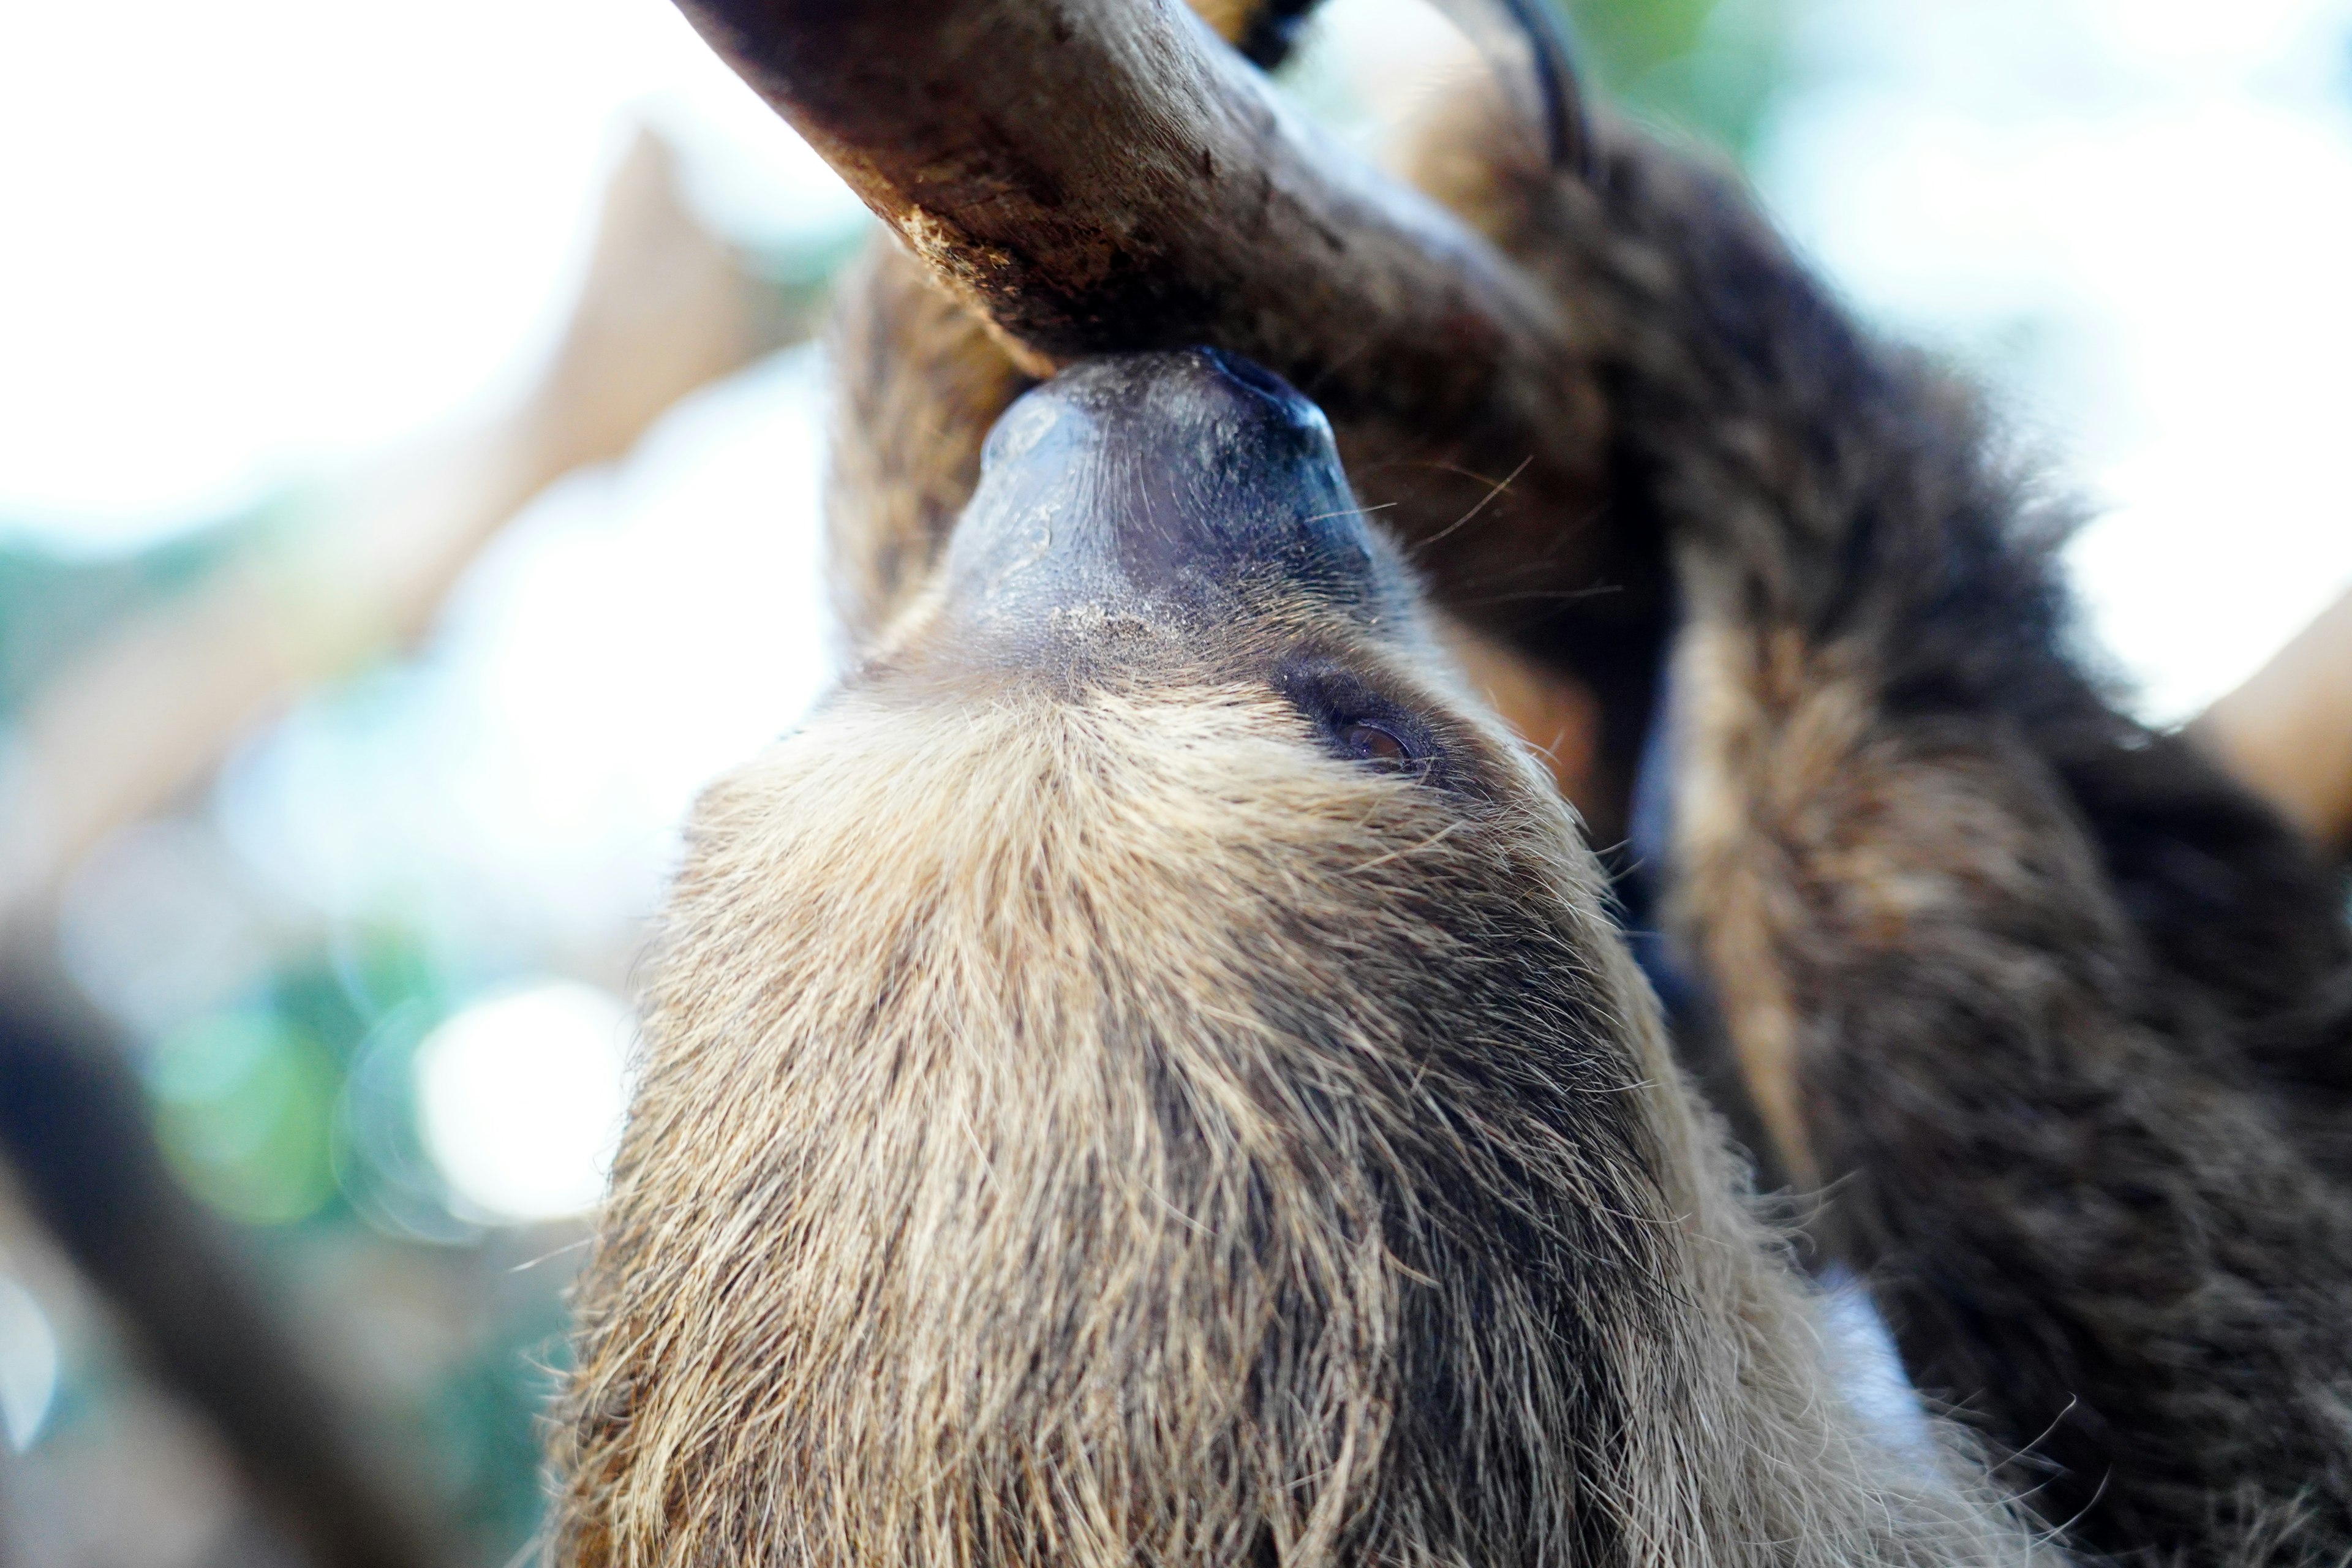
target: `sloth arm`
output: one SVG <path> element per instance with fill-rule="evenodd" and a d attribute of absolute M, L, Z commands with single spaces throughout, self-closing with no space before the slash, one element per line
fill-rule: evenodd
<path fill-rule="evenodd" d="M 1616 132 L 1591 183 L 1552 176 L 1475 107 L 1431 134 L 1421 178 L 1554 286 L 1594 333 L 1616 429 L 1614 525 L 1654 527 L 1666 545 L 1681 608 L 1672 637 L 1673 907 L 1780 1157 L 1799 1180 L 1828 1187 L 1816 1237 L 1873 1283 L 1917 1381 L 1975 1419 L 2042 1513 L 2095 1552 L 2153 1548 L 2194 1561 L 2326 1560 L 2352 1546 L 2352 1207 L 2345 1183 L 2352 1060 L 2341 887 L 2294 832 L 2179 737 L 2153 734 L 2116 713 L 2064 654 L 2068 613 L 2052 554 L 2063 527 L 2002 464 L 1969 396 L 1927 367 L 1868 342 L 1792 259 L 1728 180 Z"/>

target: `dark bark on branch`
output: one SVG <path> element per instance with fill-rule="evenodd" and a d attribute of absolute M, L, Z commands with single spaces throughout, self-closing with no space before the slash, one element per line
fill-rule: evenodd
<path fill-rule="evenodd" d="M 949 289 L 982 316 L 1023 368 L 1040 374 L 1087 353 L 1211 343 L 1249 355 L 1292 380 L 1332 414 L 1367 503 L 1402 502 L 1388 520 L 1408 542 L 1435 536 L 1462 516 L 1462 481 L 1428 482 L 1444 467 L 1497 480 L 1516 472 L 1515 500 L 1425 563 L 1441 577 L 1466 574 L 1469 561 L 1527 560 L 1538 540 L 1557 558 L 1563 520 L 1583 515 L 1600 491 L 1604 407 L 1571 323 L 1551 296 L 1450 215 L 1316 136 L 1178 0 L 678 0 L 702 34 L 835 168 Z"/>

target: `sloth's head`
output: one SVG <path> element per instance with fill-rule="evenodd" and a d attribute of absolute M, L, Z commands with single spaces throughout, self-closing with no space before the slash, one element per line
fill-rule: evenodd
<path fill-rule="evenodd" d="M 589 1280 L 564 1461 L 566 1550 L 597 1563 L 1077 1564 L 1622 1560 L 1696 1525 L 1697 1466 L 1736 1434 L 1725 1328 L 1705 1303 L 1741 1237 L 1662 1047 L 1651 1002 L 1601 916 L 1593 865 L 1547 780 L 1449 676 L 1401 565 L 1352 501 L 1321 416 L 1292 390 L 1242 362 L 1199 351 L 1087 363 L 1024 397 L 994 432 L 982 480 L 928 594 L 803 728 L 703 802 L 650 1003 L 645 1071 Z"/>

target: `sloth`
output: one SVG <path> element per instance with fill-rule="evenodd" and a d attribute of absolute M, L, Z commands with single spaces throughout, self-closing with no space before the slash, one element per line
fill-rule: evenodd
<path fill-rule="evenodd" d="M 1516 97 L 1476 83 L 1423 132 L 1418 182 L 1571 311 L 1605 414 L 1603 552 L 1532 549 L 1528 522 L 1433 531 L 1380 510 L 1349 430 L 1229 343 L 1060 357 L 1045 380 L 987 300 L 934 284 L 989 260 L 912 245 L 879 252 L 842 300 L 832 552 L 853 658 L 802 726 L 700 802 L 647 985 L 641 1074 L 590 1264 L 554 1445 L 553 1560 L 586 1564 L 1422 1564 L 2339 1563 L 2352 1559 L 2352 966 L 2340 886 L 2292 832 L 2179 742 L 2124 718 L 2075 654 L 2053 552 L 2065 521 L 1952 377 L 1864 333 L 1706 162 L 1553 97 L 1546 136 Z M 1588 683 L 1600 763 L 1574 781 L 1513 733 L 1463 662 L 1465 647 Z M 1631 818 L 1672 931 L 1671 1016 L 1633 952 L 1593 823 Z M 1886 1411 L 1811 1271 L 1832 1263 L 1864 1282 L 1934 1414 Z M 1217 27 L 1270 62 L 1303 5 L 1219 5 Z M 1805 1216 L 1757 1196 L 1749 1159 L 1814 1195 Z M 1631 737 L 1654 811 L 1609 797 Z M 1498 581 L 1548 590 L 1536 618 L 1489 611 Z M 1623 592 L 1585 596 L 1598 558 Z M 1714 1052 L 1733 1088 L 1700 1092 Z"/>

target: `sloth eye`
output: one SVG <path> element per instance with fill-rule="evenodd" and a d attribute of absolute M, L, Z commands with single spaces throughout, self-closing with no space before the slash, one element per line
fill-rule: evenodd
<path fill-rule="evenodd" d="M 1333 658 L 1309 652 L 1282 660 L 1272 673 L 1272 685 L 1311 723 L 1323 745 L 1338 758 L 1381 773 L 1407 776 L 1418 783 L 1450 788 L 1454 785 L 1441 731 L 1423 715 Z"/>
<path fill-rule="evenodd" d="M 1351 758 L 1381 772 L 1401 773 L 1412 769 L 1419 761 L 1409 745 L 1391 731 L 1373 722 L 1359 720 L 1339 727 L 1339 743 Z"/>

